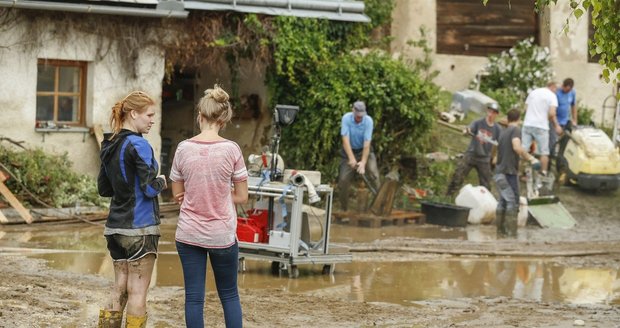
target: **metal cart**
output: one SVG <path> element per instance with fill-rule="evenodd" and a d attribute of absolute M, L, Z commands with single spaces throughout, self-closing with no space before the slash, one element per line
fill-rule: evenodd
<path fill-rule="evenodd" d="M 270 239 L 268 243 L 239 242 L 239 268 L 241 272 L 245 271 L 245 259 L 253 259 L 271 261 L 272 273 L 277 274 L 287 271 L 289 278 L 297 278 L 299 274 L 298 264 L 323 264 L 322 274 L 333 274 L 336 263 L 348 263 L 352 261 L 352 255 L 346 250 L 330 250 L 329 239 L 331 220 L 333 189 L 330 185 L 319 185 L 316 189 L 317 194 L 321 197 L 321 202 L 317 203 L 323 205 L 324 214 L 321 219 L 322 231 L 320 240 L 309 244 L 301 240 L 302 228 L 302 219 L 304 203 L 304 196 L 307 192 L 307 187 L 290 185 L 279 182 L 266 182 L 261 184 L 261 179 L 251 177 L 248 181 L 248 192 L 251 197 L 269 197 L 273 202 L 290 204 L 290 213 L 287 213 L 286 219 L 288 227 L 288 232 L 278 231 L 273 220 L 269 220 Z"/>

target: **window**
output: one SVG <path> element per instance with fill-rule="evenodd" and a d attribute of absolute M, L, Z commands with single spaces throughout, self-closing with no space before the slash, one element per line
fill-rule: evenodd
<path fill-rule="evenodd" d="M 39 59 L 38 63 L 37 86 L 37 94 L 36 113 L 37 127 L 57 127 L 84 126 L 85 122 L 85 92 L 86 70 L 86 62 Z"/>
<path fill-rule="evenodd" d="M 509 49 L 519 41 L 533 36 L 538 41 L 538 17 L 534 11 L 534 0 L 489 1 L 485 7 L 481 0 L 437 0 L 437 53 L 444 54 L 482 56 L 499 53 Z"/>

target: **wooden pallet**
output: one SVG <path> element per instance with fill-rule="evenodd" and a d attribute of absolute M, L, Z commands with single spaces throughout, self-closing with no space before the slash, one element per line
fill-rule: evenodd
<path fill-rule="evenodd" d="M 384 216 L 378 216 L 371 213 L 343 212 L 333 212 L 334 223 L 347 224 L 355 226 L 376 228 L 379 227 L 392 225 L 399 226 L 411 223 L 424 223 L 424 215 L 419 212 L 415 212 L 398 210 L 394 210 L 391 214 Z"/>

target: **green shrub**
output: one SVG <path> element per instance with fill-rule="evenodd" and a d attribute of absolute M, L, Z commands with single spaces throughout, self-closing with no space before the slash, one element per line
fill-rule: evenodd
<path fill-rule="evenodd" d="M 381 169 L 385 172 L 403 156 L 414 154 L 422 136 L 431 128 L 438 91 L 435 85 L 426 81 L 404 64 L 378 52 L 372 52 L 366 55 L 347 54 L 319 66 L 314 74 L 309 77 L 308 89 L 298 95 L 296 104 L 301 105 L 297 121 L 291 126 L 284 129 L 282 141 L 282 153 L 289 163 L 299 168 L 320 170 L 326 177 L 328 181 L 337 176 L 341 145 L 340 128 L 342 115 L 350 111 L 351 105 L 355 100 L 362 100 L 366 103 L 368 112 L 375 122 L 372 145 L 376 154 Z"/>
<path fill-rule="evenodd" d="M 594 125 L 593 117 L 594 111 L 595 110 L 591 109 L 584 105 L 580 103 L 578 103 L 577 108 L 577 123 L 580 125 Z"/>
<path fill-rule="evenodd" d="M 72 163 L 67 159 L 67 154 L 59 155 L 48 154 L 40 149 L 17 151 L 0 145 L 0 162 L 15 175 L 18 181 L 11 179 L 6 181 L 7 186 L 20 200 L 34 207 L 43 207 L 27 191 L 29 191 L 42 201 L 54 207 L 73 206 L 78 202 L 84 205 L 90 204 L 99 206 L 105 205 L 106 201 L 98 195 L 96 181 L 89 176 L 78 174 L 71 170 Z"/>
<path fill-rule="evenodd" d="M 522 112 L 524 108 L 524 99 L 520 93 L 511 90 L 507 88 L 499 88 L 501 89 L 486 90 L 485 94 L 497 101 L 500 107 L 500 111 L 505 114 L 510 110 L 514 108 L 520 109 Z"/>
<path fill-rule="evenodd" d="M 340 127 L 342 115 L 350 110 L 352 103 L 358 99 L 365 101 L 370 115 L 375 123 L 372 144 L 381 169 L 384 173 L 403 156 L 415 154 L 420 142 L 420 137 L 430 129 L 438 96 L 438 87 L 430 81 L 434 75 L 427 60 L 409 66 L 401 60 L 395 59 L 375 48 L 360 48 L 374 46 L 369 33 L 373 29 L 389 23 L 389 16 L 381 10 L 376 13 L 383 23 L 359 24 L 287 17 L 278 17 L 273 21 L 277 31 L 273 40 L 274 62 L 268 78 L 272 104 L 285 104 L 298 105 L 300 109 L 295 124 L 283 129 L 280 152 L 285 159 L 288 167 L 321 171 L 325 181 L 332 181 L 337 175 L 340 158 L 339 151 L 341 147 Z M 426 43 L 411 44 L 426 49 Z M 377 0 L 365 2 L 378 5 Z"/>
<path fill-rule="evenodd" d="M 518 96 L 524 98 L 528 92 L 537 87 L 543 87 L 552 79 L 553 75 L 551 67 L 549 49 L 541 47 L 533 43 L 533 38 L 529 38 L 519 42 L 513 47 L 507 51 L 503 51 L 500 55 L 493 55 L 489 57 L 489 62 L 485 68 L 486 75 L 482 76 L 481 81 L 473 80 L 472 84 L 480 83 L 480 92 L 487 93 L 492 90 L 507 89 L 506 93 L 513 92 Z"/>

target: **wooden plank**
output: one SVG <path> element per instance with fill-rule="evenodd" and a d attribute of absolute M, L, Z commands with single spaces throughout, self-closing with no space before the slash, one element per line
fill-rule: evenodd
<path fill-rule="evenodd" d="M 2 212 L 0 209 L 0 223 L 4 223 L 3 224 L 10 222 L 9 221 L 6 217 Z"/>
<path fill-rule="evenodd" d="M 0 183 L 0 192 L 13 208 L 18 211 L 20 215 L 28 224 L 32 223 L 33 218 L 30 213 L 13 194 L 4 183 L 2 180 Z"/>
<path fill-rule="evenodd" d="M 378 216 L 371 213 L 340 212 L 334 212 L 333 215 L 336 223 L 353 225 L 354 226 L 376 228 L 389 225 L 402 226 L 409 223 L 425 223 L 425 215 L 419 212 L 396 210 L 391 215 L 383 216 Z"/>
<path fill-rule="evenodd" d="M 484 56 L 501 52 L 510 48 L 519 41 L 529 37 L 535 37 L 538 33 L 538 18 L 534 11 L 534 3 L 526 0 L 514 0 L 509 3 L 495 3 L 491 2 L 485 6 L 480 1 L 474 0 L 437 0 L 437 40 L 436 45 L 438 53 L 468 55 L 477 55 Z"/>
<path fill-rule="evenodd" d="M 394 197 L 394 195 L 398 188 L 398 181 L 387 179 L 381 186 L 376 196 L 371 205 L 370 210 L 373 214 L 378 215 L 389 215 L 392 209 Z"/>
<path fill-rule="evenodd" d="M 98 144 L 98 145 L 101 150 L 101 146 L 103 139 L 104 141 L 104 136 L 103 129 L 101 124 L 94 124 L 92 129 Z"/>

